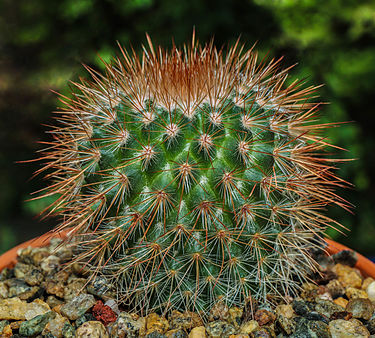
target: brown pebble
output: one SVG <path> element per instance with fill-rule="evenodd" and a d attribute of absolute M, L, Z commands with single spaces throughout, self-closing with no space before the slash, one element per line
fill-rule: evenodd
<path fill-rule="evenodd" d="M 63 298 L 64 296 L 64 284 L 60 281 L 54 281 L 50 279 L 48 280 L 46 280 L 43 284 L 44 288 L 48 294 L 54 295 L 60 298 Z"/>
<path fill-rule="evenodd" d="M 344 299 L 346 298 L 340 297 L 336 299 L 333 302 L 338 305 L 344 308 L 345 309 L 348 302 L 348 300 Z"/>
<path fill-rule="evenodd" d="M 61 315 L 61 307 L 65 304 L 63 303 L 61 304 L 59 304 L 52 308 L 52 312 L 53 311 Z"/>
<path fill-rule="evenodd" d="M 341 282 L 337 279 L 332 279 L 327 285 L 328 292 L 330 293 L 333 298 L 337 298 L 345 294 L 345 289 Z"/>
<path fill-rule="evenodd" d="M 13 335 L 13 334 L 12 330 L 11 325 L 6 325 L 3 329 L 1 337 L 12 337 Z"/>
<path fill-rule="evenodd" d="M 169 328 L 169 324 L 167 320 L 163 317 L 161 317 L 155 313 L 150 313 L 146 318 L 146 334 L 152 333 L 152 332 L 156 331 L 160 333 L 162 333 L 166 332 Z"/>
<path fill-rule="evenodd" d="M 254 317 L 260 326 L 263 326 L 274 322 L 276 318 L 275 314 L 272 312 L 264 309 L 261 309 L 257 310 Z"/>
<path fill-rule="evenodd" d="M 333 268 L 332 270 L 335 272 L 338 277 L 338 279 L 344 287 L 350 287 L 361 288 L 362 284 L 362 277 L 358 271 L 358 270 L 345 265 L 340 264 L 336 264 Z"/>

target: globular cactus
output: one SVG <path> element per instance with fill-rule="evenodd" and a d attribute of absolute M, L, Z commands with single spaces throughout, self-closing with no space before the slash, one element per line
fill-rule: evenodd
<path fill-rule="evenodd" d="M 334 222 L 321 212 L 330 203 L 346 206 L 346 202 L 335 194 L 335 187 L 345 184 L 333 172 L 334 161 L 321 154 L 321 149 L 332 146 L 318 132 L 333 125 L 316 123 L 318 104 L 311 102 L 316 87 L 303 88 L 303 83 L 296 81 L 286 86 L 287 70 L 279 70 L 280 60 L 258 63 L 257 54 L 237 44 L 226 51 L 216 49 L 212 43 L 202 46 L 193 40 L 191 45 L 166 51 L 149 43 L 140 57 L 134 52 L 121 51 L 121 56 L 106 65 L 105 76 L 89 68 L 93 80 L 74 84 L 80 90 L 70 98 L 62 98 L 66 106 L 58 114 L 59 125 L 51 130 L 54 139 L 43 152 L 41 159 L 47 162 L 42 169 L 52 181 L 44 195 L 56 195 L 57 199 L 48 211 L 63 216 L 59 229 L 72 227 L 71 235 L 78 240 L 76 261 L 84 263 L 93 275 L 103 274 L 117 287 L 119 299 L 132 308 L 146 313 L 152 310 L 207 310 L 219 299 L 230 306 L 242 304 L 249 296 L 262 301 L 293 295 L 298 286 L 317 265 L 309 253 L 310 249 L 319 245 L 323 230 Z"/>

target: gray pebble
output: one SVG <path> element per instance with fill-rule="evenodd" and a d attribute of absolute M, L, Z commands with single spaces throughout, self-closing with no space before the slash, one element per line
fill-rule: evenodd
<path fill-rule="evenodd" d="M 210 337 L 226 337 L 230 335 L 235 333 L 236 330 L 234 326 L 224 321 L 218 320 L 216 321 L 207 323 L 205 327 L 207 332 Z"/>
<path fill-rule="evenodd" d="M 304 316 L 305 315 L 314 310 L 314 306 L 310 303 L 306 301 L 300 300 L 294 300 L 292 303 L 292 305 L 294 312 L 298 315 Z"/>
<path fill-rule="evenodd" d="M 82 294 L 75 297 L 61 307 L 61 314 L 70 319 L 71 320 L 75 320 L 77 319 L 85 313 L 96 303 L 95 299 L 93 295 L 86 294 Z"/>
<path fill-rule="evenodd" d="M 329 300 L 321 299 L 317 297 L 315 300 L 316 301 L 315 310 L 325 316 L 330 317 L 333 313 L 342 311 L 342 307 Z"/>
<path fill-rule="evenodd" d="M 370 319 L 374 311 L 374 306 L 370 300 L 369 299 L 361 298 L 353 298 L 355 299 L 350 299 L 346 307 L 346 311 L 350 312 L 352 313 L 354 318 L 358 318 L 368 320 Z"/>

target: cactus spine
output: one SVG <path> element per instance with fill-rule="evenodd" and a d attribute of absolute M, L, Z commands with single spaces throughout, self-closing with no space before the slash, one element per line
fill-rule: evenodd
<path fill-rule="evenodd" d="M 286 86 L 287 71 L 279 71 L 279 60 L 259 63 L 255 52 L 236 44 L 225 53 L 210 44 L 202 46 L 193 39 L 191 45 L 166 51 L 149 43 L 140 57 L 121 49 L 121 56 L 106 66 L 104 76 L 88 68 L 93 80 L 74 84 L 80 91 L 72 99 L 64 98 L 65 108 L 58 112 L 59 125 L 52 130 L 54 141 L 45 149 L 41 158 L 48 161 L 42 169 L 52 181 L 44 195 L 58 194 L 58 198 L 49 211 L 61 215 L 63 220 L 59 229 L 72 227 L 72 236 L 79 239 L 76 261 L 84 262 L 94 274 L 104 274 L 116 285 L 120 299 L 136 310 L 147 312 L 158 309 L 206 310 L 219 298 L 230 306 L 240 305 L 248 296 L 263 300 L 291 295 L 316 265 L 308 251 L 319 243 L 322 231 L 333 222 L 321 212 L 327 204 L 345 205 L 345 201 L 335 194 L 335 187 L 345 184 L 332 173 L 334 161 L 322 156 L 320 150 L 331 145 L 318 132 L 332 125 L 315 123 L 318 105 L 310 100 L 316 87 L 304 88 L 299 81 Z"/>

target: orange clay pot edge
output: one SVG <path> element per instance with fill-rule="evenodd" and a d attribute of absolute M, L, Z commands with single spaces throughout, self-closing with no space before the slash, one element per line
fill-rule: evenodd
<path fill-rule="evenodd" d="M 370 277 L 375 278 L 375 263 L 371 261 L 362 255 L 357 252 L 355 252 L 358 258 L 358 260 L 355 266 L 357 268 L 367 277 Z M 346 246 L 329 239 L 326 238 L 325 240 L 328 245 L 325 250 L 331 255 L 343 250 L 347 250 L 354 251 Z"/>
<path fill-rule="evenodd" d="M 50 232 L 20 244 L 6 252 L 0 256 L 0 271 L 6 267 L 12 267 L 16 263 L 17 259 L 17 253 L 19 249 L 25 248 L 29 246 L 34 247 L 40 247 L 47 246 L 53 237 L 58 237 L 64 240 L 68 235 L 68 234 L 71 229 L 66 229 L 59 232 Z M 363 274 L 370 277 L 375 278 L 375 263 L 374 263 L 362 255 L 356 252 L 358 259 L 356 266 Z M 326 251 L 331 255 L 332 255 L 342 250 L 351 250 L 351 249 L 343 245 L 332 240 L 326 238 L 325 240 L 327 244 Z"/>
<path fill-rule="evenodd" d="M 70 229 L 66 229 L 58 232 L 51 231 L 33 239 L 29 240 L 14 247 L 0 256 L 0 271 L 5 268 L 14 266 L 17 260 L 17 256 L 18 250 L 24 248 L 29 247 L 42 247 L 47 246 L 50 242 L 51 238 L 57 237 L 58 238 L 65 239 L 67 236 Z"/>

